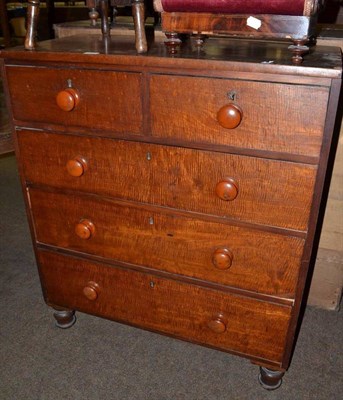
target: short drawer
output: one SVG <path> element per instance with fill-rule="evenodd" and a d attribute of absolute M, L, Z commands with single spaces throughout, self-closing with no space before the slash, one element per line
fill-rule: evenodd
<path fill-rule="evenodd" d="M 201 143 L 232 146 L 240 148 L 264 150 L 285 153 L 318 157 L 321 147 L 321 141 L 326 113 L 329 89 L 323 87 L 223 79 L 216 79 L 161 75 L 155 75 L 150 77 L 150 104 L 152 132 L 154 136 L 182 140 L 194 143 Z M 239 125 L 234 128 L 223 127 L 220 123 L 231 126 L 240 121 Z M 310 106 L 309 99 L 315 99 Z M 238 106 L 238 112 L 233 106 Z"/>
<path fill-rule="evenodd" d="M 66 188 L 196 212 L 267 225 L 306 231 L 316 173 L 316 166 L 219 153 L 141 143 L 51 134 L 23 130 L 19 135 L 20 154 L 25 179 L 31 183 L 49 185 L 60 188 Z"/>
<path fill-rule="evenodd" d="M 213 346 L 219 349 L 236 352 L 248 356 L 269 360 L 280 363 L 282 359 L 291 308 L 251 299 L 227 294 L 217 291 L 162 278 L 152 275 L 103 265 L 39 250 L 38 255 L 41 277 L 46 300 L 50 304 L 77 310 L 131 324 L 151 330 L 164 333 L 197 343 Z"/>
<path fill-rule="evenodd" d="M 90 196 L 75 196 L 30 189 L 30 200 L 37 241 L 42 243 L 160 270 L 265 294 L 294 298 L 295 290 L 304 243 L 302 239 L 196 219 L 184 216 L 158 212 L 115 202 L 96 199 Z"/>
<path fill-rule="evenodd" d="M 39 123 L 45 126 L 53 126 L 57 129 L 70 129 L 104 130 L 116 132 L 125 132 L 137 134 L 142 132 L 141 76 L 139 73 L 71 69 L 35 67 L 26 67 L 14 66 L 5 68 L 12 102 L 13 118 L 18 121 Z M 66 108 L 74 107 L 69 111 L 61 109 L 56 102 L 59 95 L 59 103 Z"/>

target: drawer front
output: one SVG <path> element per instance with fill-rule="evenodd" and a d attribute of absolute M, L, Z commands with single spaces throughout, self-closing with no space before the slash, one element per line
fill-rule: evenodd
<path fill-rule="evenodd" d="M 38 184 L 44 184 L 90 192 L 136 201 L 143 202 L 262 224 L 306 231 L 316 172 L 315 166 L 203 151 L 139 143 L 22 131 L 19 135 L 20 152 L 26 180 Z M 71 163 L 85 161 L 81 176 L 71 176 L 68 172 L 66 166 L 71 159 Z"/>
<path fill-rule="evenodd" d="M 30 189 L 30 199 L 37 241 L 43 243 L 151 268 L 157 269 L 256 292 L 294 298 L 295 289 L 304 241 L 294 237 L 290 237 L 216 223 L 202 221 L 192 218 L 154 212 L 144 209 L 96 199 L 89 196 L 75 196 L 41 191 Z"/>
<path fill-rule="evenodd" d="M 150 78 L 150 101 L 152 134 L 156 136 L 202 143 L 232 146 L 240 148 L 256 149 L 318 157 L 320 150 L 329 92 L 328 88 L 260 82 L 156 75 Z M 238 122 L 239 115 L 225 116 L 226 105 L 235 104 L 240 108 L 241 122 L 236 128 L 225 128 L 218 122 L 218 118 L 226 125 L 231 123 Z M 309 108 L 309 99 L 315 99 Z M 223 114 L 217 116 L 220 109 Z M 230 96 L 234 96 L 234 100 L 230 100 Z M 236 109 L 229 109 L 230 113 Z"/>
<path fill-rule="evenodd" d="M 133 73 L 89 70 L 18 67 L 7 67 L 6 71 L 12 103 L 12 107 L 15 120 L 58 125 L 63 129 L 87 128 L 87 130 L 107 130 L 115 132 L 126 132 L 138 134 L 142 131 L 141 77 L 139 73 Z M 71 93 L 66 93 L 69 79 L 78 96 L 78 104 L 70 111 L 64 111 L 57 104 L 57 96 L 59 95 L 64 107 L 72 107 L 75 96 Z"/>
<path fill-rule="evenodd" d="M 290 308 L 224 293 L 150 275 L 106 266 L 47 252 L 39 251 L 38 256 L 41 278 L 48 303 L 93 314 L 128 323 L 188 340 L 212 346 L 224 350 L 232 351 L 277 362 L 281 362 L 290 315 Z"/>

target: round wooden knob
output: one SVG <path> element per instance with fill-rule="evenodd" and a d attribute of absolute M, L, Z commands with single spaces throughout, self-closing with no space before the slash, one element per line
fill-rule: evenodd
<path fill-rule="evenodd" d="M 222 317 L 223 316 L 219 316 L 208 322 L 208 326 L 210 330 L 217 334 L 224 333 L 226 330 L 226 323 Z"/>
<path fill-rule="evenodd" d="M 229 269 L 231 267 L 233 259 L 233 254 L 229 249 L 225 248 L 219 248 L 213 253 L 212 258 L 212 262 L 214 266 L 218 269 L 223 270 Z"/>
<path fill-rule="evenodd" d="M 83 220 L 82 220 L 77 224 L 75 228 L 75 233 L 82 239 L 88 240 L 94 233 L 95 231 L 95 227 L 93 223 L 90 221 L 85 219 Z"/>
<path fill-rule="evenodd" d="M 95 301 L 98 297 L 99 293 L 99 289 L 100 291 L 98 284 L 95 282 L 91 281 L 87 283 L 87 284 L 83 289 L 83 293 L 88 300 Z"/>
<path fill-rule="evenodd" d="M 222 200 L 227 201 L 232 201 L 237 197 L 238 193 L 238 185 L 236 181 L 234 179 L 230 178 L 226 178 L 217 183 L 215 191 L 217 196 Z"/>
<path fill-rule="evenodd" d="M 71 88 L 67 88 L 67 89 L 61 91 L 57 94 L 56 99 L 57 104 L 61 110 L 69 112 L 70 111 L 71 111 L 78 105 L 79 101 L 79 97 L 78 93 L 75 89 Z"/>
<path fill-rule="evenodd" d="M 66 165 L 67 170 L 70 175 L 74 177 L 79 177 L 83 175 L 87 169 L 87 161 L 82 157 L 78 156 L 73 159 L 69 160 L 68 161 Z"/>
<path fill-rule="evenodd" d="M 240 107 L 234 104 L 229 104 L 224 106 L 218 111 L 217 115 L 217 119 L 220 125 L 225 128 L 228 129 L 233 129 L 237 127 L 238 127 L 242 120 L 243 113 Z"/>

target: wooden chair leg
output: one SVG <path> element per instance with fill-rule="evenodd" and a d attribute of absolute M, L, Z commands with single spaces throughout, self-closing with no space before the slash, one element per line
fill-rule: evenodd
<path fill-rule="evenodd" d="M 108 0 L 100 0 L 99 6 L 100 6 L 101 26 L 102 35 L 105 37 L 111 36 L 110 35 L 109 15 L 109 4 Z"/>
<path fill-rule="evenodd" d="M 39 12 L 40 0 L 28 0 L 27 13 L 27 29 L 25 41 L 25 49 L 28 50 L 33 50 L 36 48 L 36 44 L 37 28 Z"/>
<path fill-rule="evenodd" d="M 147 43 L 145 31 L 145 17 L 144 0 L 132 0 L 132 11 L 134 20 L 135 32 L 135 41 L 137 53 L 146 53 L 148 49 L 147 47 Z"/>

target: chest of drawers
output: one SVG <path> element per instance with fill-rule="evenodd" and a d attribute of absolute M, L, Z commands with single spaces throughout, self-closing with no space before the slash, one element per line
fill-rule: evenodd
<path fill-rule="evenodd" d="M 243 356 L 260 366 L 260 382 L 267 389 L 277 389 L 290 362 L 315 248 L 315 238 L 341 83 L 341 56 L 338 50 L 318 47 L 306 59 L 302 67 L 290 65 L 286 46 L 210 39 L 204 52 L 197 52 L 188 44 L 177 57 L 167 56 L 163 45 L 151 44 L 147 55 L 137 56 L 131 43 L 124 38 L 103 41 L 94 36 L 65 38 L 41 43 L 36 52 L 26 52 L 20 48 L 1 52 L 2 66 L 15 137 L 16 151 L 44 298 L 54 309 L 57 326 L 67 328 L 75 322 L 75 310 L 92 314 Z"/>

